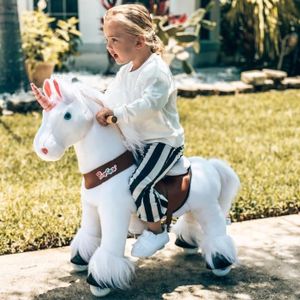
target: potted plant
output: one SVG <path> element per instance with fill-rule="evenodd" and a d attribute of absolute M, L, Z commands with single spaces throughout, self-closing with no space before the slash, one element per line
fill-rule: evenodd
<path fill-rule="evenodd" d="M 200 33 L 201 27 L 211 30 L 216 26 L 215 22 L 204 19 L 205 15 L 213 6 L 212 0 L 205 8 L 199 8 L 189 17 L 183 15 L 176 18 L 169 16 L 154 16 L 153 21 L 155 25 L 155 31 L 165 46 L 165 50 L 163 57 L 170 66 L 174 59 L 176 59 L 182 62 L 182 68 L 185 73 L 190 74 L 194 73 L 194 69 L 188 60 L 189 58 L 189 53 L 187 49 L 192 47 L 197 54 L 200 50 Z"/>
<path fill-rule="evenodd" d="M 79 40 L 80 32 L 76 29 L 77 19 L 73 17 L 65 21 L 59 19 L 54 30 L 50 24 L 57 20 L 49 16 L 40 9 L 35 11 L 27 11 L 22 14 L 21 19 L 21 27 L 22 47 L 25 58 L 25 63 L 28 75 L 30 81 L 34 82 L 37 86 L 41 87 L 45 79 L 50 77 L 56 65 L 61 65 L 63 61 L 67 59 L 69 55 L 72 55 L 77 45 L 74 41 Z"/>

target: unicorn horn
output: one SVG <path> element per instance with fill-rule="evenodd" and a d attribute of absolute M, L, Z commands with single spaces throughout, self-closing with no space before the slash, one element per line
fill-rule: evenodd
<path fill-rule="evenodd" d="M 31 83 L 31 88 L 36 99 L 44 110 L 46 111 L 50 111 L 54 106 L 53 103 L 51 103 L 47 97 L 43 95 L 43 93 L 38 89 L 34 83 Z"/>

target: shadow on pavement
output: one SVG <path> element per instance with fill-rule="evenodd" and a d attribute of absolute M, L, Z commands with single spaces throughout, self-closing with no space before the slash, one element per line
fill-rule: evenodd
<path fill-rule="evenodd" d="M 180 254 L 177 254 L 171 257 L 158 257 L 157 255 L 153 258 L 139 261 L 136 272 L 136 278 L 130 290 L 126 291 L 121 291 L 117 290 L 102 299 L 135 299 L 139 300 L 174 299 L 253 299 L 257 300 L 262 299 L 299 299 L 300 293 L 295 286 L 291 285 L 287 280 L 270 273 L 267 266 L 248 267 L 242 263 L 233 269 L 230 274 L 222 278 L 218 278 L 205 268 L 204 262 L 200 254 L 186 257 Z M 88 285 L 85 280 L 86 274 L 72 275 L 62 278 L 63 281 L 70 284 L 69 287 L 53 289 L 34 298 L 35 300 L 56 299 L 100 299 L 91 295 Z M 293 250 L 295 257 L 299 257 L 300 246 Z M 300 264 L 297 258 L 296 264 Z"/>

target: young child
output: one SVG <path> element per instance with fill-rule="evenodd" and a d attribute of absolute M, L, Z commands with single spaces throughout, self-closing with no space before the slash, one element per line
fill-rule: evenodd
<path fill-rule="evenodd" d="M 145 146 L 143 150 L 138 153 L 137 167 L 129 182 L 131 192 L 137 208 L 138 217 L 142 220 L 147 222 L 147 228 L 132 247 L 132 255 L 138 257 L 146 257 L 152 255 L 169 241 L 168 233 L 161 225 L 161 220 L 167 209 L 167 200 L 154 189 L 155 184 L 168 172 L 183 154 L 184 133 L 179 121 L 179 117 L 176 107 L 177 92 L 170 70 L 159 55 L 163 48 L 162 43 L 154 31 L 150 14 L 144 6 L 135 4 L 127 4 L 114 7 L 108 10 L 104 18 L 104 32 L 107 42 L 107 49 L 118 65 L 123 65 L 117 75 L 112 89 L 117 89 L 124 96 L 117 99 L 111 99 L 114 104 L 113 109 L 104 108 L 97 113 L 97 121 L 104 126 L 108 125 L 105 118 L 115 115 L 119 121 L 126 122 L 136 130 Z M 110 100 L 108 95 L 108 105 Z"/>

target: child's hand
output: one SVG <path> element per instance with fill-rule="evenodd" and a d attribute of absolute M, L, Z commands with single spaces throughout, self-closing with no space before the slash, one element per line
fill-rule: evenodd
<path fill-rule="evenodd" d="M 107 119 L 109 116 L 113 116 L 113 111 L 108 108 L 102 108 L 96 115 L 96 119 L 100 125 L 105 126 L 109 125 L 108 124 Z"/>

